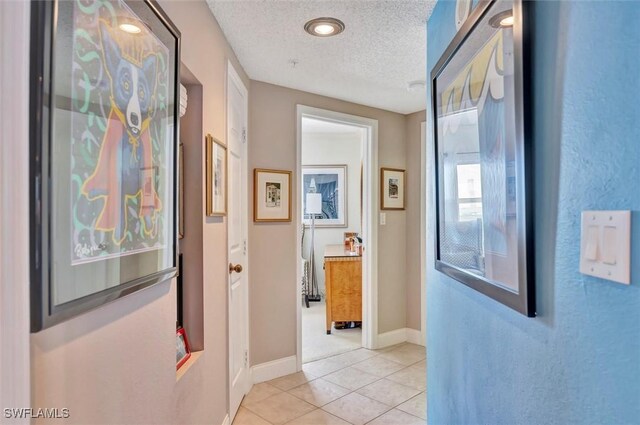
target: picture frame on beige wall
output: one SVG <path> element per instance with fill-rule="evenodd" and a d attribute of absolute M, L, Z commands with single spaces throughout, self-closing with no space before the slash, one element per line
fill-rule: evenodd
<path fill-rule="evenodd" d="M 220 141 L 207 133 L 206 140 L 206 215 L 211 217 L 216 216 L 226 216 L 227 212 L 227 147 Z"/>
<path fill-rule="evenodd" d="M 402 169 L 390 168 L 382 167 L 380 173 L 380 194 L 381 210 L 405 210 L 405 202 L 406 194 L 405 177 L 406 171 Z"/>
<path fill-rule="evenodd" d="M 283 170 L 261 169 L 254 169 L 254 204 L 253 208 L 254 222 L 291 222 L 291 194 L 292 188 L 291 182 L 292 172 Z"/>
<path fill-rule="evenodd" d="M 37 332 L 176 276 L 177 272 L 178 204 L 178 155 L 180 56 L 180 33 L 156 1 L 108 1 L 102 3 L 102 7 L 88 7 L 82 2 L 53 1 L 31 3 L 31 132 L 30 197 L 33 201 L 30 218 L 31 252 L 31 332 Z"/>

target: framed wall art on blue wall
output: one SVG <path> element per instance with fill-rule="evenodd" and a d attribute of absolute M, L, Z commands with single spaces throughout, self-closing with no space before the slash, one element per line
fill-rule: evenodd
<path fill-rule="evenodd" d="M 481 1 L 472 11 L 432 71 L 432 105 L 434 128 L 436 178 L 436 269 L 528 316 L 535 316 L 533 265 L 533 241 L 531 207 L 531 148 L 528 135 L 528 73 L 526 9 L 524 2 L 517 0 Z"/>

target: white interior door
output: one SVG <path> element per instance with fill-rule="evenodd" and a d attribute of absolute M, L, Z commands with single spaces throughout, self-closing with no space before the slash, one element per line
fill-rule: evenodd
<path fill-rule="evenodd" d="M 228 319 L 229 329 L 229 417 L 233 420 L 243 397 L 248 392 L 250 385 L 248 367 L 248 279 L 247 242 L 246 238 L 248 213 L 247 200 L 247 142 L 246 138 L 247 116 L 247 91 L 237 73 L 229 62 L 227 84 L 227 137 L 228 159 L 228 242 L 229 274 L 229 315 Z"/>

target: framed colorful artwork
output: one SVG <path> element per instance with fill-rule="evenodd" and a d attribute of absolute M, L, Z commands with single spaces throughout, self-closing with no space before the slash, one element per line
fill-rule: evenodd
<path fill-rule="evenodd" d="M 207 134 L 206 139 L 206 208 L 206 216 L 225 216 L 227 213 L 227 147 L 220 141 Z"/>
<path fill-rule="evenodd" d="M 185 328 L 179 327 L 176 332 L 176 370 L 180 369 L 184 364 L 191 356 L 191 352 L 186 333 Z"/>
<path fill-rule="evenodd" d="M 291 221 L 291 179 L 292 171 L 262 169 L 254 169 L 254 206 L 253 210 L 255 222 L 287 222 Z"/>
<path fill-rule="evenodd" d="M 176 243 L 178 112 L 177 89 L 179 78 L 180 33 L 155 1 L 106 1 L 72 1 L 33 2 L 32 7 L 32 25 L 31 170 L 32 312 L 32 331 L 38 331 L 131 293 L 175 276 L 177 268 Z"/>
<path fill-rule="evenodd" d="M 303 221 L 305 225 L 311 225 L 311 215 L 307 213 L 307 208 L 306 204 L 307 198 L 306 194 L 311 193 L 320 193 L 322 196 L 322 213 L 315 216 L 315 227 L 347 227 L 347 165 L 302 165 L 302 182 L 301 186 L 302 190 L 301 196 L 303 204 Z"/>
<path fill-rule="evenodd" d="M 528 68 L 527 2 L 516 0 L 493 0 L 480 2 L 461 26 L 454 39 L 432 71 L 432 106 L 434 129 L 436 201 L 435 264 L 437 270 L 457 280 L 527 316 L 535 316 L 533 240 L 531 144 L 528 137 L 530 125 L 527 80 Z"/>
<path fill-rule="evenodd" d="M 380 177 L 380 194 L 381 210 L 405 210 L 405 196 L 406 192 L 405 179 L 405 170 L 392 168 L 381 168 Z"/>

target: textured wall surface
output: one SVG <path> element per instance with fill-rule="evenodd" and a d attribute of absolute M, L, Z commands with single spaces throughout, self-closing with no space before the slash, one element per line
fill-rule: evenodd
<path fill-rule="evenodd" d="M 428 415 L 430 424 L 622 424 L 640 422 L 640 193 L 637 188 L 640 183 L 640 106 L 635 98 L 640 89 L 640 31 L 635 23 L 640 22 L 640 7 L 634 2 L 537 2 L 531 11 L 533 19 L 533 84 L 535 183 L 535 232 L 538 318 L 527 318 L 434 270 L 432 252 L 428 258 L 427 314 L 428 320 Z M 579 274 L 580 212 L 592 209 L 632 209 L 632 285 L 624 286 Z M 439 2 L 428 24 L 427 67 L 430 71 L 454 35 L 455 2 Z M 431 187 L 428 234 L 433 235 L 433 191 Z M 433 152 L 432 126 L 429 118 L 428 144 Z"/>

